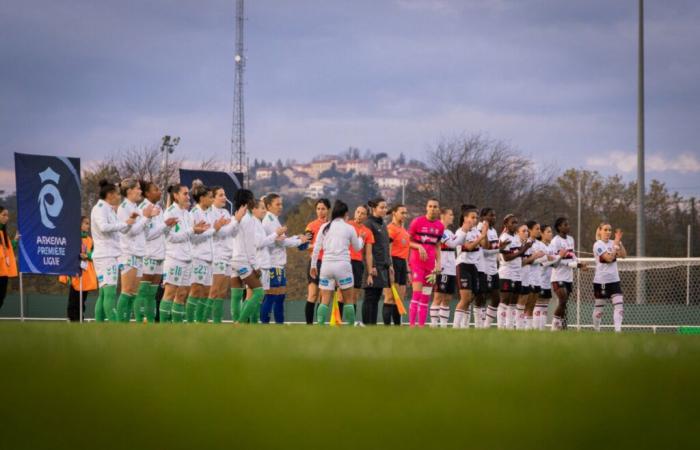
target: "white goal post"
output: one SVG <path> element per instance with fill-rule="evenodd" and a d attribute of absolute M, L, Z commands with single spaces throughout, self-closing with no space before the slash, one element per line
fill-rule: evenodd
<path fill-rule="evenodd" d="M 657 332 L 666 331 L 675 332 L 684 327 L 700 327 L 700 258 L 626 258 L 617 260 L 625 306 L 623 328 L 627 330 L 643 330 Z M 576 271 L 574 290 L 569 301 L 567 316 L 568 327 L 576 329 L 592 329 L 593 287 L 593 278 L 595 271 L 595 262 L 593 258 L 580 258 L 588 269 Z M 612 307 L 606 307 L 603 319 L 603 329 L 612 329 Z M 549 308 L 556 304 L 555 298 Z"/>

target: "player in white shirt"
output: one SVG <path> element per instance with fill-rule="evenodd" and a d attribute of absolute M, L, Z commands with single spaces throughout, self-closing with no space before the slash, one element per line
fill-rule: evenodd
<path fill-rule="evenodd" d="M 593 247 L 593 252 L 596 264 L 595 273 L 593 283 L 595 302 L 593 312 L 593 324 L 595 331 L 599 331 L 602 319 L 602 312 L 607 299 L 611 300 L 613 307 L 613 319 L 615 332 L 621 332 L 623 317 L 623 296 L 620 284 L 620 279 L 616 260 L 627 256 L 626 250 L 621 241 L 623 234 L 619 228 L 615 232 L 615 238 L 611 241 L 612 227 L 608 222 L 602 222 L 596 230 L 596 241 Z"/>
<path fill-rule="evenodd" d="M 213 277 L 213 262 L 214 256 L 213 237 L 217 229 L 225 223 L 229 223 L 231 219 L 224 219 L 215 216 L 212 209 L 213 199 L 213 193 L 211 189 L 203 184 L 202 180 L 194 180 L 190 193 L 195 203 L 194 207 L 189 211 L 193 223 L 204 222 L 209 225 L 208 229 L 202 233 L 191 237 L 192 255 L 192 269 L 191 286 L 186 305 L 186 319 L 188 323 L 197 322 L 206 323 L 211 313 L 212 305 L 209 298 Z"/>
<path fill-rule="evenodd" d="M 483 320 L 483 328 L 490 328 L 493 323 L 497 321 L 498 314 L 497 314 L 500 301 L 500 281 L 498 271 L 498 258 L 501 250 L 510 244 L 505 241 L 500 241 L 498 233 L 495 228 L 496 218 L 496 212 L 491 208 L 485 208 L 480 212 L 481 220 L 487 222 L 488 230 L 485 242 L 482 246 L 482 264 L 483 272 L 479 273 L 480 296 L 489 297 L 490 300 L 485 312 L 481 312 L 477 317 L 477 325 Z M 480 224 L 477 229 L 481 231 L 479 228 L 484 226 Z M 480 315 L 484 319 L 479 319 Z"/>
<path fill-rule="evenodd" d="M 98 281 L 99 291 L 96 307 L 95 318 L 99 323 L 105 320 L 115 323 L 118 319 L 116 304 L 117 300 L 116 295 L 118 279 L 118 258 L 121 252 L 119 238 L 120 234 L 126 233 L 136 221 L 136 217 L 130 217 L 123 221 L 119 220 L 116 213 L 116 209 L 120 202 L 121 196 L 119 190 L 116 185 L 103 179 L 99 183 L 100 189 L 98 201 L 92 209 L 90 221 L 91 225 L 91 232 L 94 244 L 93 261 Z"/>
<path fill-rule="evenodd" d="M 539 223 L 531 220 L 526 222 L 524 231 L 526 239 L 532 242 L 532 246 L 523 254 L 522 279 L 521 284 L 522 288 L 518 302 L 518 319 L 516 323 L 516 329 L 522 329 L 526 330 L 531 328 L 534 308 L 537 297 L 541 289 L 541 276 L 539 263 L 542 258 L 546 258 L 544 250 L 539 248 L 541 231 Z"/>
<path fill-rule="evenodd" d="M 552 331 L 560 330 L 566 328 L 566 308 L 569 295 L 572 291 L 573 277 L 573 269 L 584 267 L 579 262 L 575 252 L 575 245 L 574 238 L 569 235 L 570 227 L 567 217 L 560 217 L 556 219 L 554 227 L 557 234 L 553 239 L 551 245 L 556 255 L 557 259 L 555 262 L 551 277 L 552 289 L 557 296 L 558 300 L 558 304 L 552 320 Z"/>
<path fill-rule="evenodd" d="M 165 285 L 163 297 L 159 310 L 161 323 L 182 323 L 185 317 L 185 305 L 191 282 L 192 262 L 192 256 L 191 237 L 204 232 L 209 228 L 209 224 L 203 221 L 193 223 L 188 209 L 190 205 L 189 190 L 185 185 L 176 184 L 167 188 L 171 203 L 164 213 L 164 221 L 171 222 L 171 218 L 175 219 L 166 234 L 166 255 L 164 263 L 164 270 L 163 281 Z"/>
<path fill-rule="evenodd" d="M 250 323 L 255 317 L 264 296 L 264 291 L 261 281 L 261 268 L 257 260 L 256 232 L 257 224 L 252 212 L 256 205 L 253 193 L 247 189 L 238 189 L 234 195 L 234 209 L 238 209 L 245 205 L 248 211 L 242 218 L 239 225 L 239 230 L 233 238 L 231 290 L 232 295 L 231 314 L 234 322 L 243 323 Z M 244 292 L 244 285 L 251 289 L 251 295 L 244 303 L 240 303 Z"/>
<path fill-rule="evenodd" d="M 456 307 L 453 323 L 453 328 L 468 328 L 470 320 L 470 303 L 481 290 L 479 275 L 479 269 L 483 270 L 482 261 L 482 246 L 488 234 L 488 224 L 482 221 L 480 231 L 477 227 L 478 209 L 473 205 L 463 205 L 461 215 L 461 228 L 456 232 L 458 244 L 461 248 L 456 262 L 459 282 L 459 301 Z"/>
<path fill-rule="evenodd" d="M 517 232 L 518 228 L 518 219 L 512 214 L 508 214 L 504 219 L 504 227 L 500 239 L 503 247 L 500 253 L 501 263 L 499 269 L 499 276 L 501 296 L 501 301 L 498 308 L 498 327 L 510 329 L 515 327 L 515 322 L 517 318 L 517 307 L 518 297 L 521 290 L 522 256 L 532 245 L 532 242 L 522 242 Z"/>
<path fill-rule="evenodd" d="M 541 224 L 540 240 L 536 241 L 533 248 L 544 252 L 545 256 L 537 261 L 537 265 L 539 273 L 540 291 L 535 303 L 533 314 L 533 328 L 539 330 L 544 330 L 546 324 L 549 302 L 552 298 L 551 283 L 552 262 L 556 259 L 556 255 L 551 246 L 553 235 L 552 226 Z"/>
<path fill-rule="evenodd" d="M 437 286 L 435 291 L 429 313 L 431 321 L 430 327 L 434 328 L 438 326 L 447 328 L 450 315 L 450 308 L 449 303 L 456 291 L 456 248 L 460 246 L 463 242 L 470 224 L 463 220 L 463 231 L 460 235 L 459 229 L 456 236 L 448 227 L 452 226 L 454 221 L 454 214 L 451 208 L 441 208 L 440 218 L 445 228 L 440 241 L 441 246 L 440 271 L 436 281 Z"/>
<path fill-rule="evenodd" d="M 147 283 L 147 296 L 141 299 L 138 295 L 134 303 L 134 315 L 137 322 L 141 322 L 145 316 L 148 323 L 155 322 L 156 313 L 157 295 L 162 277 L 165 254 L 165 232 L 175 223 L 176 219 L 171 217 L 166 223 L 163 218 L 164 212 L 159 206 L 158 213 L 150 218 L 145 228 L 146 241 L 143 262 L 143 271 L 142 284 Z M 141 187 L 144 199 L 139 206 L 142 211 L 150 206 L 154 208 L 158 206 L 162 198 L 162 192 L 155 182 L 140 181 Z"/>
<path fill-rule="evenodd" d="M 336 200 L 333 206 L 330 221 L 321 226 L 313 249 L 310 268 L 310 276 L 319 278 L 319 288 L 321 292 L 321 303 L 318 308 L 317 315 L 317 321 L 318 325 L 324 325 L 329 315 L 329 305 L 337 284 L 344 306 L 344 319 L 348 325 L 353 325 L 355 321 L 354 297 L 353 293 L 354 281 L 349 249 L 351 245 L 357 251 L 362 250 L 363 244 L 354 227 L 346 222 L 348 214 L 348 206 L 340 200 Z M 325 253 L 319 274 L 316 264 L 321 249 Z"/>
<path fill-rule="evenodd" d="M 299 248 L 308 242 L 307 235 L 289 236 L 285 235 L 284 239 L 276 241 L 274 245 L 269 249 L 270 255 L 270 288 L 264 299 L 261 311 L 261 323 L 270 323 L 270 311 L 273 313 L 276 324 L 284 324 L 284 302 L 286 295 L 286 289 L 287 281 L 286 276 L 287 248 L 294 247 Z M 268 234 L 275 232 L 282 227 L 279 218 L 283 210 L 283 199 L 279 194 L 271 193 L 264 197 L 265 207 L 267 211 L 262 223 L 265 230 Z"/>
<path fill-rule="evenodd" d="M 260 279 L 265 295 L 269 292 L 270 286 L 271 260 L 270 251 L 277 241 L 282 241 L 285 237 L 286 227 L 280 227 L 269 234 L 264 227 L 262 222 L 265 217 L 267 212 L 265 208 L 264 198 L 256 201 L 256 206 L 252 212 L 255 218 L 256 254 L 256 260 L 260 267 Z M 263 302 L 257 305 L 255 313 L 251 320 L 252 324 L 260 322 L 261 310 L 264 300 L 263 296 Z"/>
<path fill-rule="evenodd" d="M 132 178 L 126 178 L 120 184 L 120 189 L 123 200 L 117 210 L 117 218 L 123 222 L 131 218 L 136 219 L 127 232 L 120 235 L 120 254 L 119 263 L 121 287 L 121 292 L 117 304 L 118 321 L 129 322 L 135 302 L 135 297 L 139 298 L 139 305 L 146 298 L 150 289 L 150 283 L 141 281 L 143 265 L 143 258 L 145 254 L 146 236 L 145 228 L 152 217 L 157 215 L 160 211 L 157 206 L 150 206 L 140 209 L 139 204 L 142 200 L 142 192 L 139 182 Z"/>
<path fill-rule="evenodd" d="M 230 296 L 231 260 L 233 248 L 233 237 L 237 233 L 239 222 L 247 212 L 247 206 L 242 206 L 232 217 L 227 208 L 227 196 L 222 186 L 212 187 L 213 199 L 211 210 L 214 221 L 213 248 L 212 282 L 208 297 L 211 302 L 212 323 L 221 323 L 223 315 L 223 308 L 224 300 Z"/>

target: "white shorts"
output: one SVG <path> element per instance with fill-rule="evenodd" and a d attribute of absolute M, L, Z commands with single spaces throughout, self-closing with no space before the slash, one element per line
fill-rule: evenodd
<path fill-rule="evenodd" d="M 164 265 L 163 282 L 175 286 L 190 286 L 190 282 L 192 267 L 191 262 L 184 262 L 173 259 L 166 259 Z"/>
<path fill-rule="evenodd" d="M 322 290 L 335 290 L 336 282 L 341 290 L 352 288 L 354 283 L 351 261 L 328 261 L 324 260 L 319 275 L 319 288 Z"/>
<path fill-rule="evenodd" d="M 193 259 L 192 264 L 192 274 L 191 283 L 199 284 L 205 286 L 211 286 L 212 282 L 212 270 L 211 263 L 209 262 L 197 259 Z"/>
<path fill-rule="evenodd" d="M 251 266 L 247 265 L 241 265 L 243 266 L 232 267 L 232 277 L 237 277 L 241 279 L 245 279 L 253 273 L 253 270 Z"/>
<path fill-rule="evenodd" d="M 143 275 L 163 275 L 163 265 L 164 261 L 159 259 L 155 259 L 144 257 L 143 260 Z"/>
<path fill-rule="evenodd" d="M 270 289 L 270 269 L 260 269 L 261 275 L 260 279 L 263 290 L 267 291 L 268 290 Z"/>
<path fill-rule="evenodd" d="M 212 268 L 212 275 L 224 275 L 231 278 L 232 272 L 231 264 L 227 261 L 220 260 L 222 261 L 217 261 L 213 263 Z"/>
<path fill-rule="evenodd" d="M 119 259 L 119 269 L 122 273 L 126 273 L 133 269 L 137 270 L 137 277 L 141 277 L 143 273 L 143 258 L 138 256 L 130 255 L 122 255 Z"/>
<path fill-rule="evenodd" d="M 119 266 L 116 258 L 112 257 L 106 257 L 104 258 L 94 258 L 93 261 L 99 287 L 102 287 L 108 285 L 117 285 L 118 281 Z"/>

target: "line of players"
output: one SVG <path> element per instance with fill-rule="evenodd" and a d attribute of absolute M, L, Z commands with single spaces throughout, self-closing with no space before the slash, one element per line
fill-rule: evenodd
<path fill-rule="evenodd" d="M 234 216 L 226 210 L 227 197 L 222 187 L 207 187 L 197 181 L 190 190 L 179 183 L 168 188 L 168 209 L 159 208 L 162 194 L 154 183 L 125 179 L 118 186 L 103 180 L 100 184 L 100 199 L 92 210 L 91 219 L 95 251 L 93 257 L 100 287 L 96 308 L 96 321 L 130 321 L 133 314 L 137 322 L 155 320 L 156 292 L 161 281 L 165 286 L 160 308 L 160 322 L 222 322 L 224 298 L 231 298 L 231 316 L 235 322 L 268 323 L 273 310 L 276 323 L 283 323 L 286 288 L 286 248 L 310 249 L 306 314 L 307 323 L 326 323 L 332 292 L 339 288 L 346 322 L 355 323 L 355 301 L 364 289 L 362 324 L 377 324 L 378 303 L 384 296 L 383 317 L 385 325 L 402 323 L 391 289 L 393 283 L 402 299 L 410 277 L 413 292 L 409 308 L 409 325 L 424 327 L 429 313 L 431 326 L 448 326 L 450 315 L 449 301 L 458 289 L 459 299 L 452 324 L 456 328 L 469 327 L 473 302 L 475 328 L 490 327 L 495 321 L 499 328 L 544 329 L 553 289 L 559 301 L 552 320 L 553 331 L 565 327 L 566 305 L 572 286 L 574 269 L 580 267 L 566 218 L 557 219 L 553 228 L 533 221 L 520 225 L 514 215 L 505 216 L 501 235 L 495 230 L 496 215 L 493 209 L 462 205 L 457 231 L 451 232 L 455 214 L 432 199 L 427 202 L 425 215 L 414 219 L 407 230 L 403 228 L 408 213 L 402 204 L 391 209 L 391 223 L 385 224 L 388 206 L 380 197 L 356 208 L 353 221 L 348 221 L 348 206 L 338 200 L 330 212 L 330 201 L 322 199 L 316 202 L 317 219 L 309 224 L 303 235 L 289 236 L 279 221 L 283 200 L 275 193 L 257 201 L 250 190 L 240 189 L 234 194 Z M 621 330 L 623 301 L 615 259 L 626 256 L 619 229 L 613 241 L 611 227 L 606 223 L 599 226 L 594 251 L 596 257 L 594 325 L 598 330 L 606 299 L 613 300 L 615 330 Z M 117 299 L 117 276 L 121 282 L 121 293 Z M 190 210 L 190 195 L 196 203 Z M 246 286 L 250 293 L 243 302 Z"/>

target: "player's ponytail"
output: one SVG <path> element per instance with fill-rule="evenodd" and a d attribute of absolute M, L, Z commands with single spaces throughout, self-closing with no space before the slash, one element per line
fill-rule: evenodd
<path fill-rule="evenodd" d="M 322 232 L 325 235 L 331 227 L 333 221 L 338 218 L 343 218 L 347 215 L 348 211 L 348 207 L 345 203 L 340 200 L 336 200 L 333 207 L 330 220 L 324 228 Z"/>
<path fill-rule="evenodd" d="M 204 185 L 203 181 L 197 179 L 192 182 L 191 194 L 195 202 L 199 203 L 200 199 L 205 196 L 209 193 L 212 192 L 210 188 Z"/>

